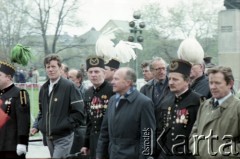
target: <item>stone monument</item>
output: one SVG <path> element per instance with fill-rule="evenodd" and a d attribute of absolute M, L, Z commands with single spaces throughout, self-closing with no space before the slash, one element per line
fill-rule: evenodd
<path fill-rule="evenodd" d="M 235 79 L 235 89 L 237 86 L 237 89 L 240 88 L 240 70 L 239 72 L 240 66 L 240 8 L 240 0 L 224 0 L 224 6 L 228 9 L 219 12 L 219 21 L 218 28 L 219 32 L 218 41 L 218 49 L 219 65 L 228 66 L 232 68 Z"/>
<path fill-rule="evenodd" d="M 226 8 L 227 9 L 240 9 L 240 0 L 224 0 L 224 5 Z"/>

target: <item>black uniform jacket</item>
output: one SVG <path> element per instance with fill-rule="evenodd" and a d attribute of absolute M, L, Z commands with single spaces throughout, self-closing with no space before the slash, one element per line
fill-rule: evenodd
<path fill-rule="evenodd" d="M 54 85 L 53 89 L 51 94 L 49 96 L 49 91 L 48 87 L 50 82 L 48 81 L 43 85 L 40 91 L 39 96 L 39 107 L 40 111 L 39 118 L 39 127 L 40 131 L 50 138 L 56 139 L 67 135 L 71 133 L 75 127 L 76 127 L 84 121 L 84 105 L 83 100 L 81 96 L 74 83 L 65 78 L 61 77 L 57 84 Z"/>
<path fill-rule="evenodd" d="M 91 87 L 85 92 L 85 100 L 84 98 L 85 105 L 85 109 L 87 113 L 87 122 L 86 120 L 87 125 L 86 136 L 85 135 L 84 147 L 86 147 L 90 148 L 92 158 L 93 157 L 95 157 L 95 152 L 97 145 L 97 143 L 100 132 L 103 117 L 107 108 L 110 97 L 114 94 L 112 90 L 112 85 L 106 81 L 104 81 L 102 85 L 97 88 Z"/>
<path fill-rule="evenodd" d="M 5 124 L 0 130 L 0 151 L 16 151 L 16 148 L 17 144 L 21 144 L 28 145 L 29 132 L 30 128 L 30 105 L 29 96 L 26 90 L 22 90 L 17 87 L 13 84 L 12 85 L 5 89 L 0 91 L 0 99 L 2 104 L 0 109 L 4 109 L 2 110 L 7 114 L 9 118 Z"/>
<path fill-rule="evenodd" d="M 167 97 L 169 98 L 163 102 L 161 107 L 156 111 L 157 127 L 157 138 L 158 136 L 157 143 L 158 151 L 162 157 L 167 159 L 172 157 L 173 159 L 178 158 L 187 158 L 187 156 L 192 157 L 188 150 L 188 140 L 191 130 L 196 119 L 198 109 L 200 104 L 201 98 L 197 93 L 193 92 L 189 88 L 189 90 L 177 98 L 173 93 Z"/>

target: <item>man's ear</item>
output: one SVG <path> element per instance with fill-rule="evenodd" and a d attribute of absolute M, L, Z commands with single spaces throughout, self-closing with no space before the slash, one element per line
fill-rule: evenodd
<path fill-rule="evenodd" d="M 231 80 L 229 84 L 231 87 L 232 89 L 234 85 L 234 80 Z"/>
<path fill-rule="evenodd" d="M 127 80 L 128 85 L 131 86 L 133 85 L 133 81 L 131 80 Z"/>

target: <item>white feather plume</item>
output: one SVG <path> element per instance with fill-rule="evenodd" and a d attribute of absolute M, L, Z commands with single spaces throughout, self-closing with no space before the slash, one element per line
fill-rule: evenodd
<path fill-rule="evenodd" d="M 130 42 L 124 41 L 121 40 L 116 46 L 115 48 L 116 50 L 117 55 L 117 59 L 123 63 L 126 63 L 130 61 L 131 59 L 135 60 L 137 56 L 134 50 L 136 48 L 141 50 L 143 49 L 141 44 L 137 43 Z"/>
<path fill-rule="evenodd" d="M 179 60 L 180 59 L 182 59 L 187 61 L 193 64 L 201 64 L 203 61 L 204 55 L 204 51 L 202 47 L 198 41 L 194 38 L 188 38 L 181 42 L 181 43 L 179 47 L 177 52 Z"/>
<path fill-rule="evenodd" d="M 114 32 L 116 29 L 108 29 L 100 35 L 96 43 L 96 48 L 95 46 L 97 56 L 103 57 L 106 63 L 112 59 L 115 59 L 122 63 L 124 63 L 128 62 L 132 59 L 135 60 L 136 58 L 137 57 L 135 52 L 134 49 L 138 49 L 142 50 L 143 49 L 141 44 L 137 43 L 129 42 L 120 40 L 118 44 L 115 45 L 112 41 L 115 37 Z"/>
<path fill-rule="evenodd" d="M 113 29 L 109 28 L 105 30 L 99 37 L 97 41 L 95 46 L 96 54 L 96 55 L 104 58 L 106 62 L 107 62 L 112 59 L 112 56 L 116 56 L 115 53 L 114 45 L 116 45 L 110 40 L 115 39 L 115 34 L 113 32 L 117 29 Z"/>

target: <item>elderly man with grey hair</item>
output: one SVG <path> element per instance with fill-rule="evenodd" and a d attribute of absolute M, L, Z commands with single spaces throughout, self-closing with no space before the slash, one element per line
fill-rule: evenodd
<path fill-rule="evenodd" d="M 145 96 L 149 97 L 153 101 L 155 109 L 160 106 L 161 101 L 165 98 L 170 91 L 168 86 L 167 69 L 167 64 L 164 59 L 163 59 L 160 57 L 154 57 L 152 61 L 150 63 L 150 69 L 153 75 L 153 79 L 149 81 L 140 89 L 140 92 L 144 94 Z"/>
<path fill-rule="evenodd" d="M 111 159 L 121 158 L 136 159 L 142 159 L 152 155 L 154 149 L 155 135 L 154 137 L 155 132 L 156 124 L 154 112 L 154 107 L 152 101 L 148 98 L 139 92 L 135 87 L 136 77 L 135 71 L 130 68 L 126 67 L 117 70 L 114 75 L 112 80 L 113 90 L 116 94 L 110 98 L 107 111 L 104 117 L 101 129 L 96 152 L 96 156 L 98 159 L 102 159 L 108 156 Z"/>
<path fill-rule="evenodd" d="M 208 78 L 204 73 L 205 67 L 204 63 L 200 63 L 202 64 L 193 64 L 191 70 L 190 74 L 191 84 L 190 88 L 194 91 L 198 93 L 202 96 L 208 99 L 209 98 L 211 97 L 211 94 L 208 82 Z"/>

